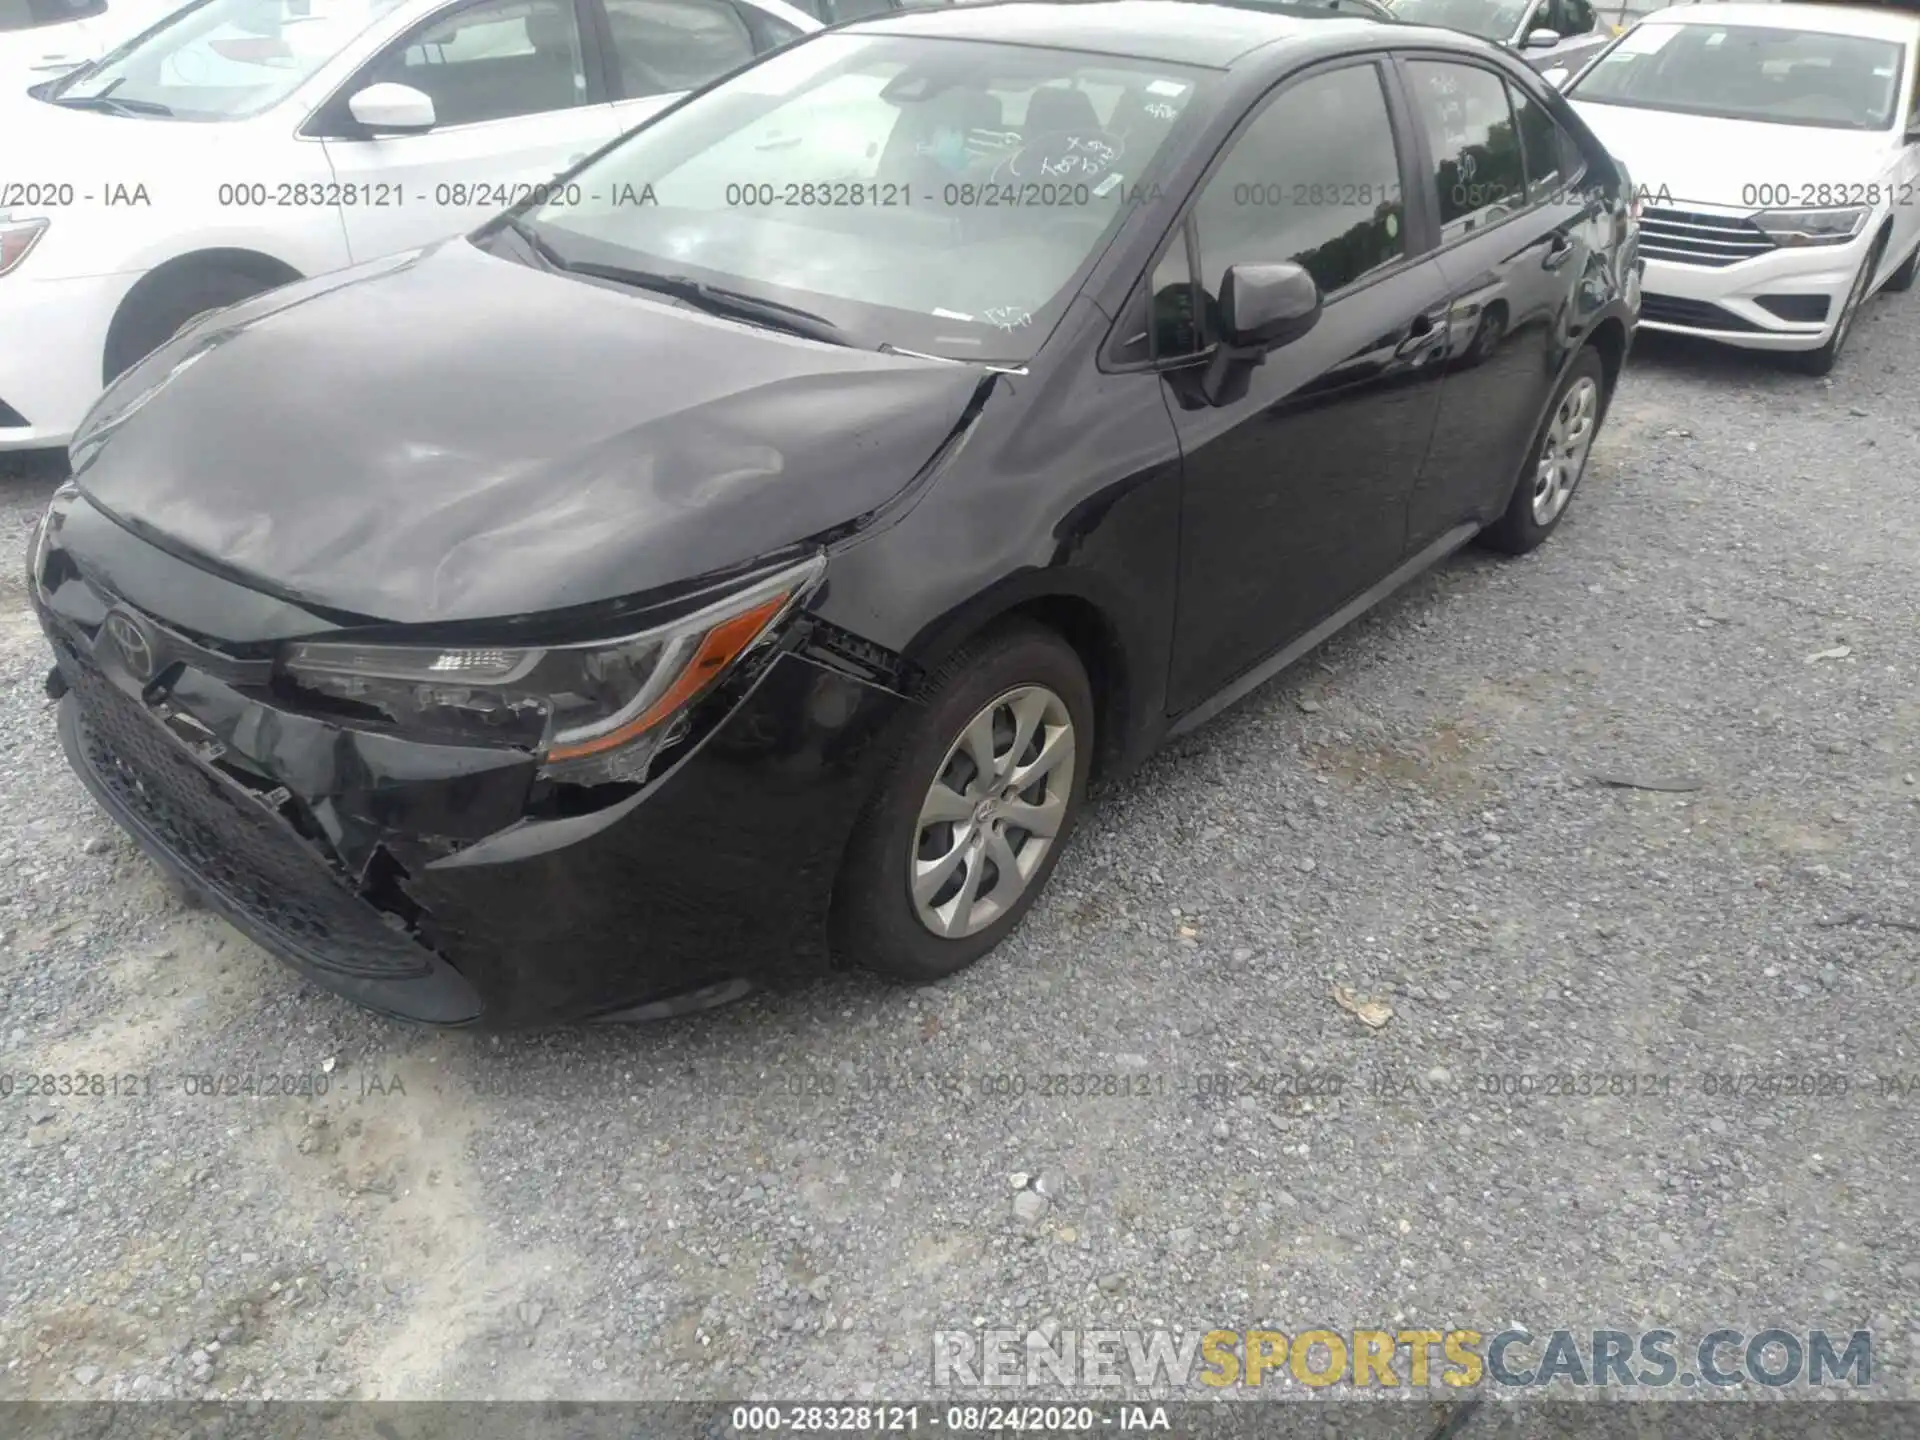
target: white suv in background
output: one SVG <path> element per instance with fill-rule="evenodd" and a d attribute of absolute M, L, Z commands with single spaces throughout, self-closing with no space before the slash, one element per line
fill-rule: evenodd
<path fill-rule="evenodd" d="M 1824 3 L 1711 4 L 1678 6 L 1647 16 L 1566 88 L 1568 99 L 1610 151 L 1628 167 L 1644 203 L 1638 248 L 1646 261 L 1639 324 L 1645 330 L 1685 332 L 1743 348 L 1789 352 L 1799 368 L 1824 375 L 1837 360 L 1861 305 L 1879 289 L 1908 290 L 1920 265 L 1920 97 L 1916 87 L 1920 12 Z"/>
<path fill-rule="evenodd" d="M 0 93 L 0 130 L 7 162 L 0 176 L 0 451 L 63 445 L 106 383 L 197 316 L 281 284 L 468 231 L 691 89 L 821 25 L 781 0 L 193 0 L 167 21 L 99 62 L 27 92 Z"/>

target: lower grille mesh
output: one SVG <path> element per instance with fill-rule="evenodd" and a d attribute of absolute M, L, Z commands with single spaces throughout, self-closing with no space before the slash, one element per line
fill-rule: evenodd
<path fill-rule="evenodd" d="M 1714 303 L 1642 292 L 1639 319 L 1648 322 L 1670 324 L 1706 330 L 1748 332 L 1759 331 L 1763 327 Z"/>
<path fill-rule="evenodd" d="M 277 817 L 204 768 L 86 660 L 64 646 L 62 668 L 80 706 L 86 761 L 95 778 L 205 884 L 236 910 L 274 937 L 293 957 L 315 969 L 358 979 L 398 980 L 425 976 L 433 969 L 429 953 L 350 891 L 343 876 Z"/>

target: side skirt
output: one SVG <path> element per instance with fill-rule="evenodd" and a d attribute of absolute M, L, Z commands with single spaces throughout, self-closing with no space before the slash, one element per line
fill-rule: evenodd
<path fill-rule="evenodd" d="M 1267 682 L 1311 650 L 1471 540 L 1482 527 L 1476 522 L 1464 522 L 1440 537 L 1326 619 L 1175 720 L 1166 734 L 1169 739 L 1182 735 L 1207 722 Z"/>

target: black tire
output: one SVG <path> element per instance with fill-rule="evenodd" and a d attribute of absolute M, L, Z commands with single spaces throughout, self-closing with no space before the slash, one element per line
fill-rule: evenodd
<path fill-rule="evenodd" d="M 177 270 L 153 272 L 137 284 L 122 303 L 110 326 L 103 357 L 103 384 L 109 384 L 176 334 L 189 322 L 203 314 L 248 299 L 281 283 L 255 272 L 231 267 L 191 265 Z"/>
<path fill-rule="evenodd" d="M 1083 803 L 1094 746 L 1094 702 L 1086 672 L 1074 650 L 1052 630 L 1024 621 L 1002 625 L 968 643 L 931 676 L 921 692 L 923 704 L 857 823 L 835 889 L 832 922 L 834 948 L 842 958 L 863 969 L 898 981 L 924 983 L 946 978 L 973 964 L 1012 932 L 1043 888 L 1070 838 Z M 1043 687 L 1064 706 L 1073 746 L 1071 777 L 1063 794 L 1064 814 L 1017 898 L 974 934 L 939 936 L 920 918 L 911 890 L 911 867 L 917 857 L 958 843 L 962 826 L 921 828 L 922 807 L 937 779 L 971 767 L 966 754 L 955 752 L 972 721 L 989 705 L 1024 687 Z M 1033 840 L 1015 826 L 1009 833 L 1009 853 L 1022 853 Z M 953 874 L 963 884 L 976 860 L 962 862 Z M 988 862 L 982 877 L 1000 873 Z"/>
<path fill-rule="evenodd" d="M 1783 352 L 1783 358 L 1791 369 L 1813 376 L 1826 376 L 1833 370 L 1856 325 L 1859 315 L 1873 294 L 1872 278 L 1878 267 L 1886 239 L 1883 233 L 1872 245 L 1843 304 L 1841 316 L 1833 332 L 1821 346 L 1814 350 Z"/>
<path fill-rule="evenodd" d="M 1911 289 L 1920 271 L 1920 246 L 1916 246 L 1915 250 L 1910 253 L 1902 264 L 1894 270 L 1882 288 L 1886 292 L 1902 293 Z"/>
<path fill-rule="evenodd" d="M 1527 553 L 1542 543 L 1564 518 L 1591 456 L 1591 449 L 1607 413 L 1610 396 L 1605 366 L 1599 352 L 1589 345 L 1578 355 L 1563 376 L 1543 414 L 1516 479 L 1507 508 L 1502 516 L 1482 531 L 1479 539 L 1486 547 L 1511 556 Z M 1536 482 L 1550 436 L 1563 408 L 1583 383 L 1592 387 L 1593 406 L 1592 427 L 1564 494 L 1544 520 L 1535 513 Z"/>

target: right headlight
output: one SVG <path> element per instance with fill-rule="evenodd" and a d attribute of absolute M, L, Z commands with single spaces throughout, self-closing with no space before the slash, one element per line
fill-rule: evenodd
<path fill-rule="evenodd" d="M 640 781 L 659 746 L 678 734 L 689 710 L 744 658 L 772 638 L 779 624 L 816 585 L 826 562 L 820 555 L 757 581 L 694 613 L 654 628 L 600 641 L 552 646 L 421 646 L 325 641 L 290 644 L 280 659 L 284 676 L 298 687 L 376 710 L 404 730 L 453 743 L 481 741 L 525 746 L 541 757 L 543 774 L 580 784 Z"/>
<path fill-rule="evenodd" d="M 0 275 L 5 275 L 20 264 L 49 227 L 50 221 L 43 217 L 21 220 L 12 219 L 0 213 Z"/>
<path fill-rule="evenodd" d="M 1751 218 L 1755 226 L 1781 246 L 1832 245 L 1845 243 L 1858 235 L 1871 213 L 1871 206 L 1848 206 L 1828 208 L 1761 211 Z"/>

